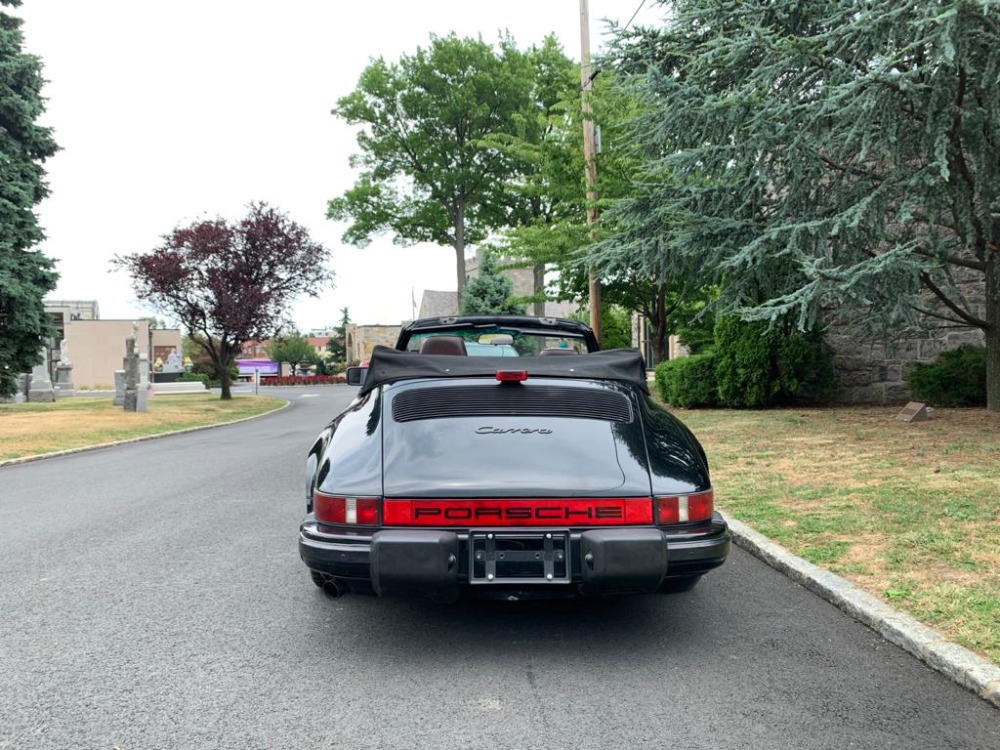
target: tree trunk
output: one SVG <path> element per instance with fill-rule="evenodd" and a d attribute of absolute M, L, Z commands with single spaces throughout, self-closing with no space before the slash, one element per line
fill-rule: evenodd
<path fill-rule="evenodd" d="M 533 267 L 533 292 L 536 299 L 533 305 L 533 314 L 540 317 L 545 316 L 544 284 L 545 264 L 538 264 Z"/>
<path fill-rule="evenodd" d="M 232 400 L 231 384 L 229 371 L 228 367 L 222 371 L 220 380 L 221 388 L 221 400 Z"/>
<path fill-rule="evenodd" d="M 652 335 L 653 339 L 653 346 L 654 366 L 668 359 L 669 351 L 669 347 L 666 332 L 666 321 L 663 317 L 654 322 Z"/>
<path fill-rule="evenodd" d="M 669 353 L 669 347 L 666 332 L 667 325 L 666 292 L 663 287 L 659 285 L 654 302 L 654 313 L 652 321 L 653 326 L 652 335 L 654 366 L 668 359 Z"/>
<path fill-rule="evenodd" d="M 464 205 L 459 205 L 456 210 L 454 230 L 455 243 L 454 247 L 456 254 L 457 288 L 457 304 L 458 314 L 461 314 L 462 306 L 462 298 L 466 280 L 465 247 Z"/>
<path fill-rule="evenodd" d="M 221 389 L 221 400 L 232 400 L 231 383 L 231 375 L 230 371 L 236 355 L 224 341 L 220 345 L 220 354 L 218 371 Z"/>
<path fill-rule="evenodd" d="M 987 370 L 986 374 L 987 406 L 989 411 L 1000 412 L 1000 256 L 1000 251 L 990 250 L 987 257 L 985 287 L 986 322 L 985 335 Z"/>

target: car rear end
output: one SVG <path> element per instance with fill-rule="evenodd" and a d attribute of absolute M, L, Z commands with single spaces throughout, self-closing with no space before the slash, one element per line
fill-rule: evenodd
<path fill-rule="evenodd" d="M 450 601 L 465 593 L 502 598 L 549 597 L 650 592 L 684 587 L 724 561 L 731 543 L 724 519 L 716 512 L 705 456 L 691 434 L 672 417 L 650 405 L 643 392 L 630 384 L 600 379 L 533 377 L 525 370 L 499 369 L 492 378 L 417 379 L 381 385 L 347 418 L 365 424 L 363 437 L 339 424 L 322 453 L 327 469 L 313 487 L 312 512 L 302 525 L 299 550 L 318 583 L 329 581 L 333 590 L 370 587 L 380 595 L 415 595 Z M 363 458 L 378 446 L 379 467 Z"/>

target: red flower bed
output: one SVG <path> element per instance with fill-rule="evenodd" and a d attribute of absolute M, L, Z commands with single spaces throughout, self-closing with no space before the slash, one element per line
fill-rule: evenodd
<path fill-rule="evenodd" d="M 311 375 L 307 376 L 292 376 L 272 377 L 261 379 L 261 385 L 268 386 L 289 386 L 312 385 L 342 383 L 346 383 L 344 375 Z"/>

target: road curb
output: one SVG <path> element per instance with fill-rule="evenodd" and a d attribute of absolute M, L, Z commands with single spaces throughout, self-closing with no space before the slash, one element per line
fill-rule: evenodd
<path fill-rule="evenodd" d="M 796 556 L 778 544 L 740 521 L 726 517 L 735 544 L 828 601 L 937 671 L 1000 709 L 1000 668 L 965 648 L 946 640 L 941 634 L 910 616 L 893 608 L 839 576 Z"/>
<path fill-rule="evenodd" d="M 138 437 L 125 440 L 109 442 L 42 454 L 22 457 L 0 461 L 0 469 L 6 466 L 22 464 L 118 446 L 133 443 L 141 442 L 169 436 L 205 430 L 244 422 L 274 414 L 281 411 L 291 405 L 291 401 L 286 400 L 284 404 L 272 410 L 259 414 L 231 421 L 193 427 Z M 279 398 L 273 395 L 268 398 Z"/>

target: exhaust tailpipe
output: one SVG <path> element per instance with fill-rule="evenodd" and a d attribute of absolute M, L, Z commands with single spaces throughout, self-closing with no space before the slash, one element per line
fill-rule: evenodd
<path fill-rule="evenodd" d="M 322 591 L 330 598 L 337 598 L 349 592 L 344 584 L 335 579 L 332 578 L 325 581 Z"/>

